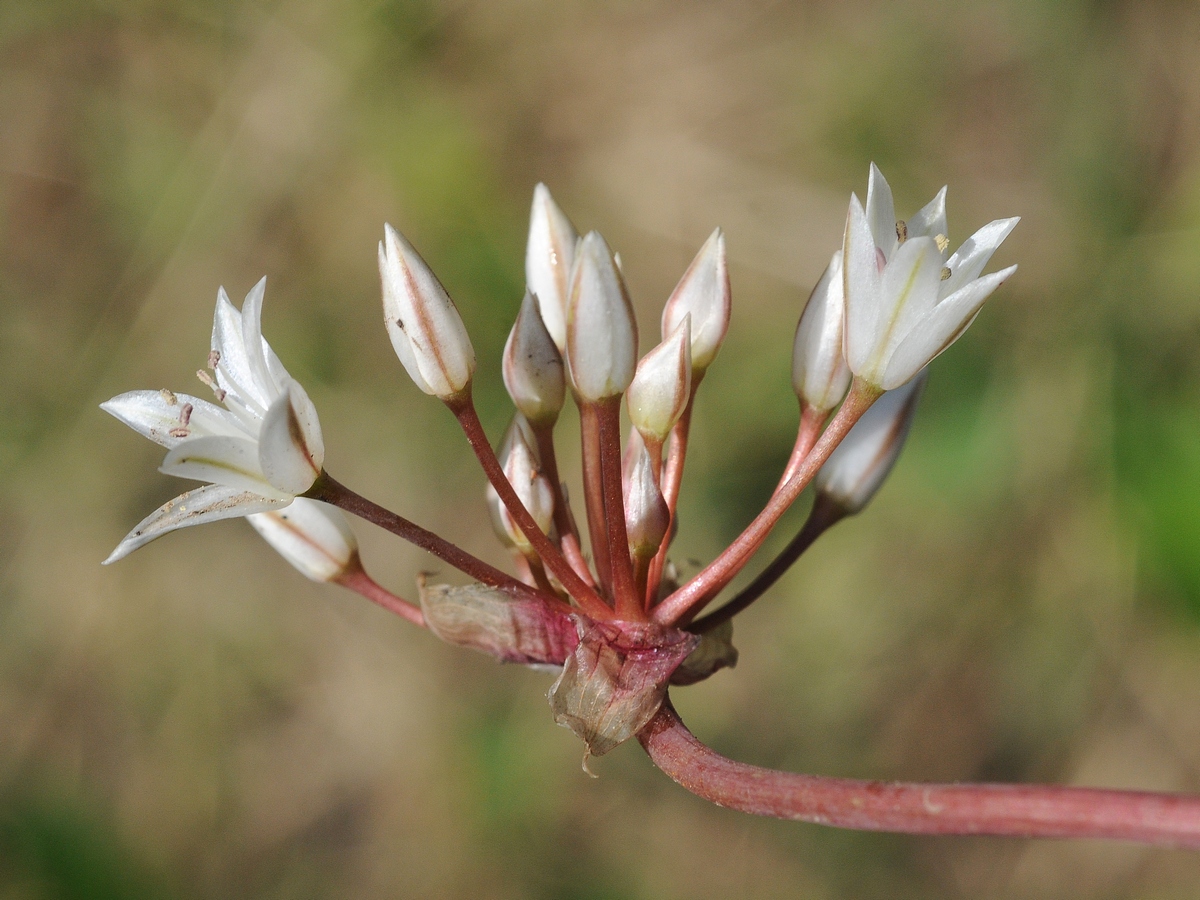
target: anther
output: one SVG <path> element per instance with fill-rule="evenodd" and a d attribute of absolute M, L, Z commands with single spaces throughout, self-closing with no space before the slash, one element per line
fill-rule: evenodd
<path fill-rule="evenodd" d="M 207 367 L 211 370 L 216 371 L 221 359 L 221 355 L 219 351 L 214 349 L 209 352 L 207 363 Z"/>
<path fill-rule="evenodd" d="M 182 406 L 179 418 L 180 425 L 185 428 L 189 425 L 191 415 L 193 411 L 193 405 L 189 403 Z"/>
<path fill-rule="evenodd" d="M 160 394 L 166 404 L 170 406 L 175 406 L 178 402 L 176 395 L 168 389 L 160 389 Z"/>
<path fill-rule="evenodd" d="M 945 253 L 949 246 L 949 238 L 944 234 L 939 234 L 935 236 L 935 241 L 940 253 Z"/>
<path fill-rule="evenodd" d="M 940 279 L 943 281 L 948 280 L 951 276 L 951 269 L 947 266 L 942 267 L 940 274 Z"/>
<path fill-rule="evenodd" d="M 906 222 L 903 220 L 897 220 L 895 226 L 897 238 L 900 243 L 906 241 L 908 234 L 908 230 Z"/>
<path fill-rule="evenodd" d="M 178 438 L 185 438 L 190 436 L 190 430 L 186 427 L 177 427 L 170 429 L 169 434 L 171 437 Z"/>
<path fill-rule="evenodd" d="M 218 386 L 211 376 L 205 370 L 198 370 L 196 374 L 199 380 L 204 384 L 211 389 L 219 402 L 223 402 L 227 393 Z"/>

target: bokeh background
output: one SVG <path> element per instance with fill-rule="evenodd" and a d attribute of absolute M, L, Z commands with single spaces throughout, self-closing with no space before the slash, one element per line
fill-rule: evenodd
<path fill-rule="evenodd" d="M 404 229 L 441 275 L 468 321 L 481 362 L 476 395 L 493 434 L 509 416 L 496 365 L 522 291 L 524 227 L 533 184 L 545 180 L 581 229 L 600 228 L 622 255 L 648 348 L 656 339 L 658 308 L 702 240 L 716 224 L 726 228 L 735 294 L 734 327 L 700 394 L 676 559 L 690 572 L 739 531 L 767 496 L 794 436 L 789 349 L 799 309 L 840 237 L 849 191 L 863 192 L 871 159 L 889 175 L 903 215 L 947 183 L 954 243 L 993 217 L 1024 217 L 996 261 L 1022 265 L 965 338 L 938 361 L 906 454 L 874 506 L 826 536 L 770 596 L 737 620 L 740 667 L 675 695 L 683 716 L 706 742 L 739 759 L 798 771 L 883 778 L 1025 780 L 1200 791 L 1200 84 L 1200 5 L 1172 0 L 953 2 L 364 2 L 153 0 L 8 0 L 0 13 L 0 898 L 986 898 L 1195 898 L 1200 857 L 1123 845 L 865 835 L 755 819 L 712 807 L 677 788 L 628 745 L 581 773 L 579 742 L 549 719 L 546 677 L 447 646 L 343 591 L 307 583 L 237 520 L 171 535 L 110 569 L 98 564 L 131 526 L 182 486 L 155 472 L 162 452 L 96 409 L 111 394 L 143 387 L 198 391 L 217 286 L 239 298 L 267 274 L 266 335 L 321 409 L 330 468 L 341 480 L 502 565 L 481 501 L 483 482 L 446 411 L 407 382 L 382 329 L 374 248 L 385 219 Z M 362 526 L 366 563 L 380 581 L 411 597 L 414 576 L 437 562 Z M 563 458 L 573 458 L 574 414 L 562 424 Z"/>

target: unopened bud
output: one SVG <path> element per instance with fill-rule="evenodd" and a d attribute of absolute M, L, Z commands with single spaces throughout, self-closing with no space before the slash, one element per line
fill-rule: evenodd
<path fill-rule="evenodd" d="M 842 252 L 837 251 L 810 296 L 797 328 L 793 350 L 792 379 L 794 389 L 801 401 L 812 408 L 824 412 L 834 409 L 845 396 L 852 378 L 844 358 L 843 345 L 844 290 L 843 285 Z"/>
<path fill-rule="evenodd" d="M 379 265 L 382 285 L 385 322 L 395 351 L 410 377 L 423 392 L 447 401 L 461 394 L 470 383 L 475 366 L 475 354 L 465 327 L 455 306 L 436 276 L 408 241 L 390 225 L 385 225 L 385 240 L 379 244 Z"/>
<path fill-rule="evenodd" d="M 579 247 L 572 274 L 568 306 L 566 356 L 573 387 L 585 402 L 597 402 L 620 395 L 630 385 L 637 361 L 637 330 L 632 307 L 623 278 L 603 237 L 594 231 L 586 235 Z"/>
<path fill-rule="evenodd" d="M 541 472 L 537 462 L 535 452 L 518 430 L 514 434 L 511 450 L 503 467 L 505 475 L 511 484 L 517 496 L 543 532 L 549 532 L 553 518 L 554 502 L 551 485 Z M 509 538 L 517 548 L 527 555 L 533 552 L 531 545 L 524 533 L 511 516 L 505 506 L 500 511 L 500 517 Z"/>
<path fill-rule="evenodd" d="M 670 513 L 654 473 L 650 455 L 641 441 L 631 441 L 629 453 L 631 457 L 624 488 L 624 503 L 628 541 L 631 554 L 636 558 L 648 559 L 656 553 L 661 545 L 670 524 Z"/>
<path fill-rule="evenodd" d="M 570 278 L 578 235 L 570 221 L 555 202 L 544 184 L 539 183 L 534 190 L 526 255 L 526 282 L 529 290 L 535 295 L 546 328 L 560 352 L 564 352 L 566 341 L 567 304 Z"/>
<path fill-rule="evenodd" d="M 534 455 L 535 462 L 540 466 L 540 459 L 537 452 L 536 439 L 527 420 L 518 412 L 513 417 L 496 451 L 497 459 L 503 469 L 511 456 L 513 445 L 518 440 L 522 440 Z M 515 549 L 515 545 L 509 534 L 506 506 L 489 481 L 485 490 L 486 502 L 493 531 L 503 546 Z"/>
<path fill-rule="evenodd" d="M 264 539 L 290 564 L 309 579 L 320 582 L 334 581 L 358 566 L 358 544 L 341 510 L 321 502 L 300 497 L 286 507 L 275 511 L 247 515 L 247 520 Z"/>
<path fill-rule="evenodd" d="M 627 401 L 631 422 L 646 440 L 663 443 L 683 413 L 690 398 L 692 365 L 691 356 L 691 313 L 685 315 L 675 330 L 660 344 L 645 355 L 640 362 L 628 390 Z"/>
<path fill-rule="evenodd" d="M 723 234 L 718 227 L 708 238 L 682 277 L 665 305 L 662 320 L 662 334 L 665 339 L 675 332 L 686 315 L 691 314 L 691 355 L 694 372 L 703 372 L 713 361 L 728 331 L 731 308 L 731 295 Z"/>
<path fill-rule="evenodd" d="M 927 370 L 902 386 L 884 393 L 857 422 L 819 470 L 814 481 L 819 496 L 825 496 L 846 514 L 856 514 L 867 505 L 889 474 L 902 449 L 913 420 L 918 400 L 927 378 Z"/>
<path fill-rule="evenodd" d="M 565 379 L 562 358 L 544 323 L 533 294 L 527 291 L 505 347 L 502 364 L 502 374 L 508 393 L 519 410 L 532 423 L 552 425 L 557 418 L 565 400 Z"/>

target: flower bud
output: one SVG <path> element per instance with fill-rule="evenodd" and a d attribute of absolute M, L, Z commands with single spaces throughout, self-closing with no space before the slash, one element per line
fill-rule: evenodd
<path fill-rule="evenodd" d="M 847 514 L 856 514 L 867 505 L 890 472 L 902 449 L 913 420 L 918 400 L 927 378 L 927 372 L 923 372 L 901 387 L 884 393 L 852 428 L 816 474 L 814 483 L 819 496 L 825 496 Z"/>
<path fill-rule="evenodd" d="M 544 184 L 539 183 L 534 190 L 526 255 L 526 284 L 536 298 L 546 328 L 560 352 L 564 352 L 566 342 L 567 302 L 570 278 L 578 235 L 572 224 L 555 202 Z"/>
<path fill-rule="evenodd" d="M 514 444 L 519 440 L 523 441 L 532 453 L 536 464 L 540 466 L 540 458 L 537 450 L 536 439 L 528 422 L 520 412 L 514 415 L 496 451 L 497 458 L 502 468 L 506 466 L 511 455 Z M 489 481 L 485 489 L 486 502 L 493 531 L 501 544 L 514 550 L 516 546 L 509 534 L 507 512 L 505 504 Z"/>
<path fill-rule="evenodd" d="M 731 310 L 731 295 L 723 234 L 718 227 L 708 238 L 673 291 L 664 308 L 661 327 L 664 339 L 674 333 L 685 316 L 691 314 L 691 353 L 693 370 L 698 373 L 706 370 L 715 357 L 728 330 Z"/>
<path fill-rule="evenodd" d="M 549 532 L 553 518 L 554 501 L 551 485 L 541 472 L 538 465 L 535 452 L 518 429 L 514 431 L 514 437 L 509 455 L 503 466 L 505 475 L 511 483 L 516 494 L 541 530 L 545 533 Z M 530 543 L 505 506 L 500 509 L 500 517 L 509 538 L 520 552 L 530 555 L 533 551 Z"/>
<path fill-rule="evenodd" d="M 645 355 L 640 362 L 628 390 L 627 401 L 631 422 L 646 440 L 663 443 L 684 411 L 690 398 L 692 364 L 691 357 L 691 314 L 684 315 L 677 328 L 660 344 Z"/>
<path fill-rule="evenodd" d="M 565 379 L 562 358 L 543 322 L 535 297 L 527 290 L 519 312 L 505 346 L 502 364 L 502 374 L 508 393 L 519 410 L 531 423 L 553 425 L 563 405 L 565 396 Z"/>
<path fill-rule="evenodd" d="M 572 273 L 568 305 L 566 355 L 573 387 L 584 402 L 597 402 L 619 395 L 630 385 L 637 361 L 637 329 L 631 304 L 623 278 L 615 263 L 610 248 L 598 232 L 587 234 L 579 246 Z"/>
<path fill-rule="evenodd" d="M 264 539 L 290 564 L 309 579 L 319 582 L 333 582 L 358 566 L 358 545 L 344 514 L 334 507 L 315 500 L 299 497 L 286 507 L 275 511 L 247 515 L 247 520 Z"/>
<path fill-rule="evenodd" d="M 650 456 L 643 442 L 631 440 L 629 450 L 630 460 L 624 486 L 624 504 L 628 542 L 631 554 L 636 558 L 649 559 L 657 552 L 670 524 L 670 513 L 654 473 Z"/>
<path fill-rule="evenodd" d="M 385 225 L 385 240 L 379 244 L 379 266 L 382 284 L 385 322 L 396 353 L 411 378 L 422 391 L 447 402 L 461 394 L 470 383 L 475 365 L 475 354 L 463 322 L 454 304 L 430 268 L 406 239 L 389 225 Z"/>
<path fill-rule="evenodd" d="M 842 252 L 837 251 L 814 289 L 798 324 L 793 350 L 792 379 L 794 389 L 801 401 L 809 407 L 824 412 L 831 410 L 841 402 L 850 386 L 851 374 L 843 355 L 843 318 L 844 310 Z"/>
<path fill-rule="evenodd" d="M 294 495 L 302 494 L 311 487 L 322 469 L 324 457 L 324 445 L 315 407 L 301 385 L 295 381 L 287 381 L 282 394 L 266 410 L 259 437 L 259 464 L 266 479 L 273 487 Z"/>

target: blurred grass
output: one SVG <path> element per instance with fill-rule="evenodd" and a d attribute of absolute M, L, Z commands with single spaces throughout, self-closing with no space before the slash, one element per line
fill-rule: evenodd
<path fill-rule="evenodd" d="M 683 794 L 628 747 L 597 763 L 599 782 L 579 773 L 580 746 L 546 715 L 546 678 L 448 648 L 344 594 L 305 583 L 235 521 L 166 538 L 110 570 L 97 565 L 124 532 L 179 488 L 154 472 L 161 453 L 98 413 L 96 403 L 128 388 L 187 385 L 205 356 L 212 299 L 222 283 L 236 299 L 267 274 L 266 334 L 320 407 L 333 472 L 354 486 L 501 565 L 482 511 L 481 481 L 445 412 L 408 386 L 380 327 L 374 245 L 386 220 L 410 235 L 460 304 L 481 360 L 477 391 L 486 424 L 497 434 L 509 415 L 496 364 L 522 289 L 525 216 L 533 183 L 545 179 L 581 229 L 599 228 L 621 253 L 649 348 L 663 298 L 713 225 L 727 228 L 735 291 L 734 328 L 700 395 L 676 558 L 686 572 L 713 555 L 755 513 L 790 446 L 796 409 L 787 382 L 792 330 L 802 302 L 839 239 L 848 191 L 863 192 L 869 160 L 886 171 L 904 212 L 948 182 L 952 241 L 997 216 L 1024 216 L 996 263 L 1022 265 L 965 338 L 938 361 L 907 454 L 873 507 L 828 535 L 738 627 L 739 667 L 676 697 L 682 713 L 704 739 L 737 758 L 796 770 L 877 777 L 1035 780 L 1200 791 L 1200 303 L 1200 9 L 1176 2 L 668 3 L 232 2 L 14 2 L 0 6 L 0 467 L 0 898 L 113 897 L 1192 897 L 1200 866 L 1190 855 L 1117 846 L 860 835 L 739 817 Z M 369 566 L 401 593 L 432 560 L 360 528 Z M 576 438 L 569 415 L 559 442 L 567 458 Z"/>

